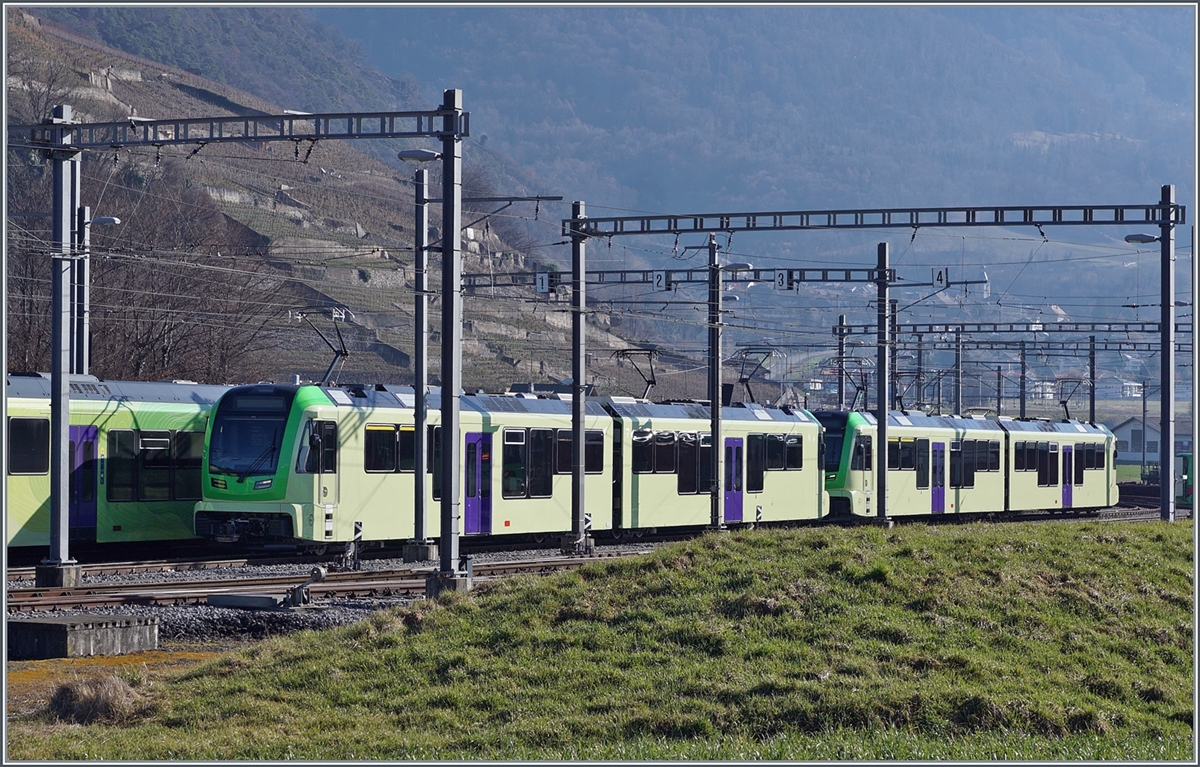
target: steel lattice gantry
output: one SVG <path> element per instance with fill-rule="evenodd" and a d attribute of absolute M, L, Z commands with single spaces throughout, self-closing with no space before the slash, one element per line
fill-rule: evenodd
<path fill-rule="evenodd" d="M 572 241 L 575 271 L 573 300 L 582 312 L 584 302 L 578 295 L 584 288 L 580 273 L 586 239 L 638 235 L 678 235 L 686 233 L 708 233 L 711 241 L 715 232 L 839 230 L 897 228 L 1007 226 L 1082 226 L 1111 225 L 1159 227 L 1160 235 L 1143 241 L 1161 241 L 1163 268 L 1162 286 L 1163 302 L 1161 328 L 1164 361 L 1162 369 L 1164 397 L 1162 439 L 1167 442 L 1173 433 L 1174 372 L 1168 360 L 1174 350 L 1174 228 L 1186 223 L 1186 207 L 1176 204 L 1174 185 L 1162 185 L 1160 201 L 1149 204 L 1050 206 L 1013 206 L 849 209 L 814 211 L 790 211 L 587 217 L 580 202 L 570 219 L 562 219 L 562 235 Z M 886 298 L 888 280 L 883 277 L 887 266 L 886 243 L 880 243 L 879 268 L 872 274 L 879 287 L 879 334 L 881 347 L 887 345 Z M 1174 520 L 1174 502 L 1172 488 L 1163 488 L 1163 519 Z M 877 473 L 880 518 L 885 518 L 886 470 Z M 582 329 L 573 334 L 576 355 L 583 349 Z M 878 439 L 885 440 L 886 418 L 880 418 Z M 889 383 L 880 365 L 881 394 Z M 1164 485 L 1171 479 L 1171 467 L 1165 468 Z M 793 287 L 785 276 L 785 284 L 776 287 Z M 887 356 L 880 350 L 881 360 Z"/>

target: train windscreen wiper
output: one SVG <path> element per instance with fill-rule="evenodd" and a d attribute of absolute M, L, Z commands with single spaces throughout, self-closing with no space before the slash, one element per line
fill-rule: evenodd
<path fill-rule="evenodd" d="M 276 448 L 274 442 L 274 438 L 278 432 L 273 432 L 272 442 L 266 448 L 252 463 L 247 469 L 239 473 L 236 481 L 239 483 L 244 483 L 245 479 L 252 474 L 274 455 Z"/>

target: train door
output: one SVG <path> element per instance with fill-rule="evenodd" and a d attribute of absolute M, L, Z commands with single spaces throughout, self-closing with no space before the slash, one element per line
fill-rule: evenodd
<path fill-rule="evenodd" d="M 94 426 L 70 426 L 68 453 L 71 457 L 69 480 L 69 526 L 73 537 L 95 541 L 95 530 L 97 523 L 97 454 L 98 428 Z"/>
<path fill-rule="evenodd" d="M 1073 446 L 1065 444 L 1062 447 L 1062 473 L 1061 477 L 1062 487 L 1062 509 L 1069 509 L 1073 507 L 1073 483 L 1074 481 Z"/>
<path fill-rule="evenodd" d="M 743 438 L 725 438 L 724 470 L 724 522 L 741 522 L 743 518 Z"/>
<path fill-rule="evenodd" d="M 468 432 L 466 436 L 465 449 L 463 459 L 464 473 L 464 534 L 491 534 L 491 459 L 492 435 L 487 433 Z"/>
<path fill-rule="evenodd" d="M 945 487 L 946 443 L 934 442 L 931 445 L 931 513 L 939 514 L 945 512 Z"/>

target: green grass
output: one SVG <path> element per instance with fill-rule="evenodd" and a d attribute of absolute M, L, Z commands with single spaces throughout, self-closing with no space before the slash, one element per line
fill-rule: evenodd
<path fill-rule="evenodd" d="M 719 759 L 1190 760 L 1193 749 L 1193 529 L 1191 523 L 1122 525 L 1090 522 L 1063 524 L 953 525 L 722 533 L 666 547 L 653 555 L 593 564 L 572 573 L 509 580 L 471 595 L 379 614 L 353 627 L 274 638 L 149 688 L 154 712 L 124 725 L 63 726 L 43 717 L 9 722 L 10 759 L 523 759 L 586 760 Z"/>

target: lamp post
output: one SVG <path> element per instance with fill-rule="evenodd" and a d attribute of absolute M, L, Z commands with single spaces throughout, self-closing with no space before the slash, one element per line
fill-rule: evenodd
<path fill-rule="evenodd" d="M 708 385 L 710 404 L 710 526 L 719 529 L 723 526 L 722 488 L 723 470 L 723 449 L 721 431 L 723 398 L 721 369 L 722 357 L 722 312 L 723 284 L 722 273 L 749 270 L 753 268 L 750 263 L 738 263 L 721 266 L 718 261 L 719 250 L 715 234 L 710 233 L 708 242 L 709 268 L 709 356 Z"/>
<path fill-rule="evenodd" d="M 1160 206 L 1164 209 L 1159 236 L 1141 233 L 1126 235 L 1125 241 L 1134 244 L 1160 243 L 1161 265 L 1160 316 L 1160 363 L 1160 415 L 1161 419 L 1159 448 L 1160 520 L 1175 521 L 1174 469 L 1175 371 L 1174 347 L 1175 343 L 1175 272 L 1174 225 L 1169 211 L 1175 207 L 1175 185 L 1163 185 L 1161 189 Z M 1143 445 L 1145 442 L 1145 434 L 1143 429 Z"/>
<path fill-rule="evenodd" d="M 415 285 L 414 334 L 414 544 L 405 547 L 403 557 L 406 562 L 423 561 L 437 556 L 429 538 L 427 528 L 428 479 L 427 475 L 428 389 L 428 275 L 427 264 L 428 242 L 428 188 L 427 171 L 422 168 L 415 171 L 414 188 L 414 281 Z M 430 150 L 414 149 L 398 152 L 398 159 L 419 162 L 428 162 L 440 159 L 441 153 Z"/>

